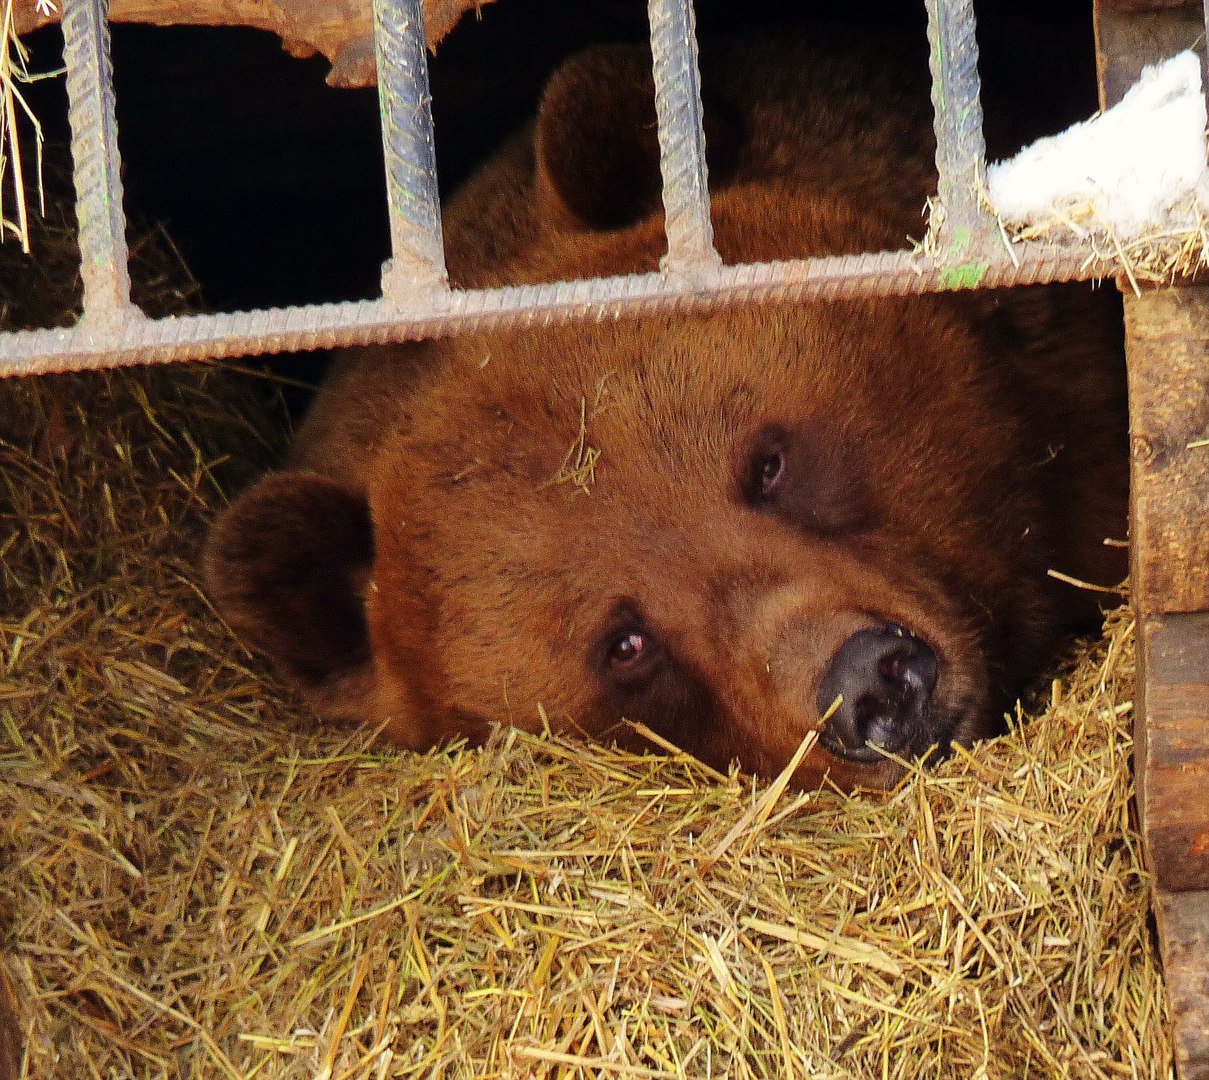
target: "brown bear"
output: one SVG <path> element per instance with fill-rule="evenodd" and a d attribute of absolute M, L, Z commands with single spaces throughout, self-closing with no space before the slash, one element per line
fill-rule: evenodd
<path fill-rule="evenodd" d="M 1079 285 L 991 293 L 790 304 L 575 323 L 345 354 L 305 420 L 287 467 L 256 484 L 220 520 L 208 546 L 210 592 L 236 632 L 275 661 L 324 715 L 360 718 L 409 748 L 487 736 L 495 724 L 564 730 L 641 745 L 634 721 L 713 765 L 776 775 L 811 731 L 819 734 L 793 781 L 875 788 L 894 783 L 907 760 L 996 732 L 1006 707 L 1066 634 L 1096 614 L 1090 595 L 1047 574 L 1052 569 L 1108 587 L 1124 577 L 1123 552 L 1103 542 L 1125 532 L 1125 419 L 1120 327 L 1111 299 Z M 873 63 L 778 41 L 702 49 L 715 244 L 728 264 L 903 247 L 934 184 L 927 86 L 884 57 Z M 483 169 L 446 211 L 445 234 L 452 283 L 473 288 L 655 270 L 665 252 L 649 60 L 639 49 L 599 48 L 568 61 L 548 85 L 535 125 Z"/>

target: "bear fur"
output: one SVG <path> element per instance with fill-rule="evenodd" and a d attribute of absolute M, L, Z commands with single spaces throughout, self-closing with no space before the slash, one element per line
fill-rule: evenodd
<path fill-rule="evenodd" d="M 811 730 L 821 734 L 793 777 L 801 786 L 886 787 L 904 771 L 885 751 L 908 758 L 996 732 L 1005 709 L 1065 636 L 1097 615 L 1090 595 L 1047 574 L 1050 568 L 1107 587 L 1124 578 L 1124 552 L 1103 540 L 1124 537 L 1126 496 L 1124 387 L 1119 308 L 1083 285 L 982 293 L 774 305 L 577 323 L 352 352 L 341 357 L 303 425 L 287 466 L 254 486 L 217 523 L 205 557 L 209 588 L 225 618 L 329 716 L 360 718 L 411 749 L 461 737 L 482 741 L 497 724 L 568 730 L 639 746 L 634 721 L 713 765 L 776 775 Z M 927 84 L 883 56 L 871 63 L 836 49 L 824 55 L 782 40 L 702 49 L 715 244 L 727 264 L 900 248 L 924 227 L 920 213 L 935 184 Z M 444 229 L 452 284 L 485 287 L 653 271 L 665 252 L 649 61 L 643 50 L 610 46 L 570 59 L 549 83 L 534 126 L 488 163 L 446 210 Z M 850 718 L 847 738 L 830 730 L 825 695 L 871 682 L 896 700 L 884 719 Z"/>

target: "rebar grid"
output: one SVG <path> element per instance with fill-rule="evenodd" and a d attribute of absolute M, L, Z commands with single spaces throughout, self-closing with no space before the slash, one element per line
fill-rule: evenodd
<path fill-rule="evenodd" d="M 420 0 L 375 0 L 393 257 L 385 272 L 383 300 L 148 320 L 130 305 L 105 0 L 67 0 L 64 20 L 86 314 L 74 328 L 0 334 L 0 374 L 21 374 L 395 342 L 583 319 L 613 319 L 670 310 L 704 310 L 763 301 L 793 302 L 907 294 L 1108 276 L 1113 266 L 1085 251 L 1018 245 L 1011 260 L 998 235 L 988 236 L 970 177 L 980 176 L 984 158 L 971 0 L 928 0 L 941 185 L 942 243 L 917 250 L 723 267 L 712 244 L 692 9 L 687 0 L 649 0 L 669 253 L 660 273 L 487 290 L 446 289 Z"/>
<path fill-rule="evenodd" d="M 1107 276 L 1111 268 L 1078 252 L 1059 252 L 1039 245 L 1021 247 L 1018 266 L 1005 259 L 977 266 L 976 279 L 908 251 L 721 267 L 704 271 L 691 282 L 661 273 L 485 290 L 454 290 L 444 295 L 445 303 L 403 313 L 394 305 L 381 301 L 291 307 L 244 313 L 191 316 L 126 324 L 119 335 L 99 339 L 82 328 L 11 333 L 2 344 L 6 373 L 15 374 L 397 342 L 554 324 L 578 319 L 605 320 L 669 311 L 701 311 L 759 302 L 798 302 L 926 293 L 977 286 L 990 288 Z"/>

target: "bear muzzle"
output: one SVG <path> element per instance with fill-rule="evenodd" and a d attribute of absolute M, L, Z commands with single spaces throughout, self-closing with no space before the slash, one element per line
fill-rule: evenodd
<path fill-rule="evenodd" d="M 898 623 L 888 622 L 883 627 L 858 630 L 839 647 L 820 683 L 816 699 L 819 715 L 827 717 L 818 737 L 827 751 L 845 760 L 868 763 L 884 761 L 886 753 L 909 757 L 920 756 L 938 742 L 945 751 L 947 739 L 933 719 L 932 700 L 940 671 L 936 652 L 926 641 Z"/>

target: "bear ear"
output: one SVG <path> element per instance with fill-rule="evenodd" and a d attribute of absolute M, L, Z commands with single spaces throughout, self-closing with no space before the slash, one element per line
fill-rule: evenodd
<path fill-rule="evenodd" d="M 287 472 L 268 476 L 243 495 L 219 520 L 207 543 L 204 571 L 211 596 L 222 615 L 246 643 L 269 656 L 286 676 L 299 685 L 315 708 L 332 716 L 365 717 L 372 688 L 371 648 L 364 600 L 374 560 L 374 539 L 368 500 L 361 494 L 315 473 Z"/>
<path fill-rule="evenodd" d="M 604 231 L 628 226 L 655 212 L 661 206 L 661 176 L 650 51 L 636 46 L 601 46 L 576 55 L 555 72 L 545 90 L 538 115 L 535 137 L 538 197 L 548 209 L 560 209 L 581 227 Z M 739 115 L 723 102 L 703 92 L 704 123 L 711 188 L 725 183 L 736 171 L 744 141 Z"/>

